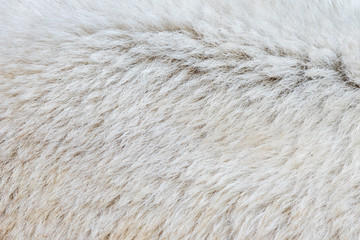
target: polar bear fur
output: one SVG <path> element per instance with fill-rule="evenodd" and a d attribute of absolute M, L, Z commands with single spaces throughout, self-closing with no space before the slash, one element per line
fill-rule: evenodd
<path fill-rule="evenodd" d="M 143 0 L 63 0 L 0 0 L 0 239 L 360 239 L 360 5 L 357 1 L 323 0 L 316 1 L 274 0 Z"/>

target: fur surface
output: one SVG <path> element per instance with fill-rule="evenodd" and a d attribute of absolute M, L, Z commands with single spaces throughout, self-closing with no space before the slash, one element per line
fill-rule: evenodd
<path fill-rule="evenodd" d="M 318 1 L 260 0 L 184 0 L 112 1 L 0 0 L 0 239 L 360 239 L 360 32 L 360 5 L 357 1 L 323 0 Z"/>

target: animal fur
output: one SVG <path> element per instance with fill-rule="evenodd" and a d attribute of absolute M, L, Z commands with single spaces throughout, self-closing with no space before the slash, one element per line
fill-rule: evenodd
<path fill-rule="evenodd" d="M 358 1 L 324 0 L 315 1 L 305 0 L 180 0 L 63 0 L 0 0 L 0 239 L 360 239 L 360 5 Z"/>

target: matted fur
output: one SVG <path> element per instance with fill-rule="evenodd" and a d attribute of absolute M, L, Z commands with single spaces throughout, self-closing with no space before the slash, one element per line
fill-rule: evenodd
<path fill-rule="evenodd" d="M 216 0 L 98 0 L 0 0 L 0 239 L 323 239 L 360 239 L 360 14 L 358 1 L 322 0 Z"/>

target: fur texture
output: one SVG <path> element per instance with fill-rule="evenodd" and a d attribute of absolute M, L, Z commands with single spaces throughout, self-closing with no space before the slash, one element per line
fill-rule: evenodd
<path fill-rule="evenodd" d="M 63 0 L 0 0 L 0 239 L 360 239 L 360 18 L 358 1 L 262 0 L 103 0 Z"/>

